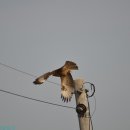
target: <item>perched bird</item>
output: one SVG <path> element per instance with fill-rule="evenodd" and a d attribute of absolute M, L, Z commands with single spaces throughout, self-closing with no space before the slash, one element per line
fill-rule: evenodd
<path fill-rule="evenodd" d="M 78 70 L 78 66 L 76 65 L 77 64 L 71 61 L 66 61 L 64 65 L 62 67 L 51 72 L 48 72 L 35 79 L 35 81 L 33 82 L 35 85 L 44 83 L 49 77 L 49 76 L 53 76 L 60 77 L 61 81 L 61 97 L 64 102 L 66 102 L 70 101 L 74 92 L 74 83 L 73 78 L 71 74 L 71 70 Z"/>

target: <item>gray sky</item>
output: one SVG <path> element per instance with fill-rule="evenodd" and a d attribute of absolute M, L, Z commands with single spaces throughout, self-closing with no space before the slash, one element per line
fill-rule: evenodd
<path fill-rule="evenodd" d="M 34 0 L 0 0 L 0 62 L 1 62 L 27 72 L 38 76 L 45 72 L 50 71 L 62 66 L 66 60 L 71 60 L 77 63 L 79 70 L 72 73 L 74 79 L 81 78 L 94 83 L 96 87 L 96 92 L 95 96 L 97 101 L 96 112 L 92 118 L 94 127 L 95 130 L 128 130 L 130 127 L 130 100 L 129 92 L 130 90 L 129 84 L 130 78 L 130 57 L 130 1 L 128 0 L 84 0 L 80 1 L 74 0 Z M 9 95 L 4 93 L 0 93 L 0 125 L 11 125 L 16 126 L 16 130 L 42 130 L 40 129 L 48 130 L 52 129 L 57 130 L 79 130 L 77 116 L 75 111 L 70 109 L 62 108 L 57 107 L 36 102 Z M 60 98 L 60 87 L 49 83 L 37 87 L 32 84 L 34 78 L 1 66 L 0 67 L 0 89 L 3 89 L 27 96 L 65 105 Z M 49 80 L 60 83 L 59 79 L 52 76 Z M 91 111 L 94 111 L 94 100 L 91 98 Z M 66 105 L 75 106 L 75 101 L 73 96 L 72 102 Z"/>

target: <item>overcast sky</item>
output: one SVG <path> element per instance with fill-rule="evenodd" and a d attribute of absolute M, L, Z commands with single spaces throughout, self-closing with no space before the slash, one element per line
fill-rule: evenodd
<path fill-rule="evenodd" d="M 130 77 L 130 0 L 47 0 L 0 0 L 0 62 L 4 63 L 13 67 L 38 76 L 44 73 L 58 68 L 62 66 L 66 60 L 71 60 L 77 63 L 79 70 L 72 73 L 74 79 L 81 78 L 94 83 L 96 87 L 96 111 L 92 119 L 94 127 L 94 130 L 128 130 L 130 127 L 130 97 L 129 93 L 130 89 L 129 85 Z M 51 130 L 53 127 L 53 130 L 79 130 L 77 115 L 73 109 L 62 108 L 32 101 L 0 92 L 0 126 L 6 126 L 8 125 L 15 126 L 17 130 Z M 55 85 L 47 82 L 43 85 L 39 86 L 34 86 L 33 83 L 34 78 L 4 67 L 0 65 L 0 89 L 6 90 L 27 96 L 52 102 L 75 107 L 75 101 L 74 96 L 70 103 L 66 104 L 63 103 L 60 98 L 60 86 Z M 95 109 L 93 97 L 90 101 L 91 113 Z M 53 77 L 48 80 L 60 83 L 60 79 Z"/>

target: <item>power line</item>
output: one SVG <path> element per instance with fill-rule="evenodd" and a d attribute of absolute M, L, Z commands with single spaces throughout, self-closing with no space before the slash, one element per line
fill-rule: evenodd
<path fill-rule="evenodd" d="M 32 77 L 36 78 L 37 76 L 24 71 L 18 69 L 11 66 L 5 64 L 1 62 L 0 61 L 0 65 L 5 66 L 3 67 L 9 68 L 16 71 L 24 74 Z M 61 85 L 57 83 L 52 81 L 47 80 L 47 82 L 58 85 L 59 86 Z"/>
<path fill-rule="evenodd" d="M 0 90 L 0 91 L 5 93 L 9 94 L 20 97 L 31 100 L 44 103 L 47 104 L 61 107 L 72 109 L 76 109 L 73 107 L 67 106 L 54 103 L 52 103 L 50 102 L 37 99 L 25 96 L 15 93 L 1 89 Z"/>
<path fill-rule="evenodd" d="M 4 92 L 4 93 L 12 95 L 23 98 L 31 100 L 38 102 L 41 102 L 42 103 L 51 105 L 61 107 L 71 109 L 75 109 L 73 110 L 77 109 L 74 107 L 63 105 L 62 105 L 55 103 L 50 102 L 37 99 L 25 96 L 15 93 L 1 89 L 0 88 L 0 92 Z M 95 104 L 95 108 L 92 114 L 90 115 L 92 116 L 88 116 L 88 118 L 92 118 L 96 110 L 96 100 L 94 95 Z"/>

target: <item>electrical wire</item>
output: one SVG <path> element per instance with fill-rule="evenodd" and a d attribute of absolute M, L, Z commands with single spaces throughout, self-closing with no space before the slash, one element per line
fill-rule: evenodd
<path fill-rule="evenodd" d="M 76 110 L 76 108 L 74 107 L 63 105 L 62 105 L 55 103 L 50 102 L 37 99 L 25 96 L 12 92 L 1 89 L 0 88 L 0 92 L 4 92 L 4 93 L 13 95 L 19 97 L 31 100 L 44 103 L 47 104 L 56 106 L 61 107 L 72 109 Z M 96 99 L 94 95 L 95 105 L 94 110 L 90 116 L 88 116 L 88 118 L 92 118 L 96 110 Z"/>
<path fill-rule="evenodd" d="M 1 62 L 0 61 L 0 65 L 5 66 L 3 67 L 9 68 L 16 71 L 24 74 L 32 77 L 36 78 L 37 76 L 24 71 L 20 70 L 8 65 L 4 64 Z M 47 80 L 47 82 L 58 85 L 59 86 L 61 85 L 57 83 L 52 81 Z"/>
<path fill-rule="evenodd" d="M 73 107 L 67 106 L 54 103 L 53 103 L 46 101 L 41 100 L 29 97 L 18 94 L 11 92 L 1 89 L 0 90 L 0 91 L 5 93 L 9 94 L 20 97 L 31 100 L 44 103 L 47 104 L 48 104 L 61 107 L 72 109 L 76 109 Z"/>
<path fill-rule="evenodd" d="M 94 109 L 91 115 L 91 119 L 93 117 L 96 111 L 96 97 L 94 96 L 93 95 L 94 99 Z"/>
<path fill-rule="evenodd" d="M 89 82 L 84 82 L 85 85 L 86 83 L 90 84 L 91 88 L 91 92 L 93 90 L 92 94 L 87 96 L 89 97 L 89 98 L 93 96 L 94 96 L 95 92 L 95 85 L 93 83 Z"/>

